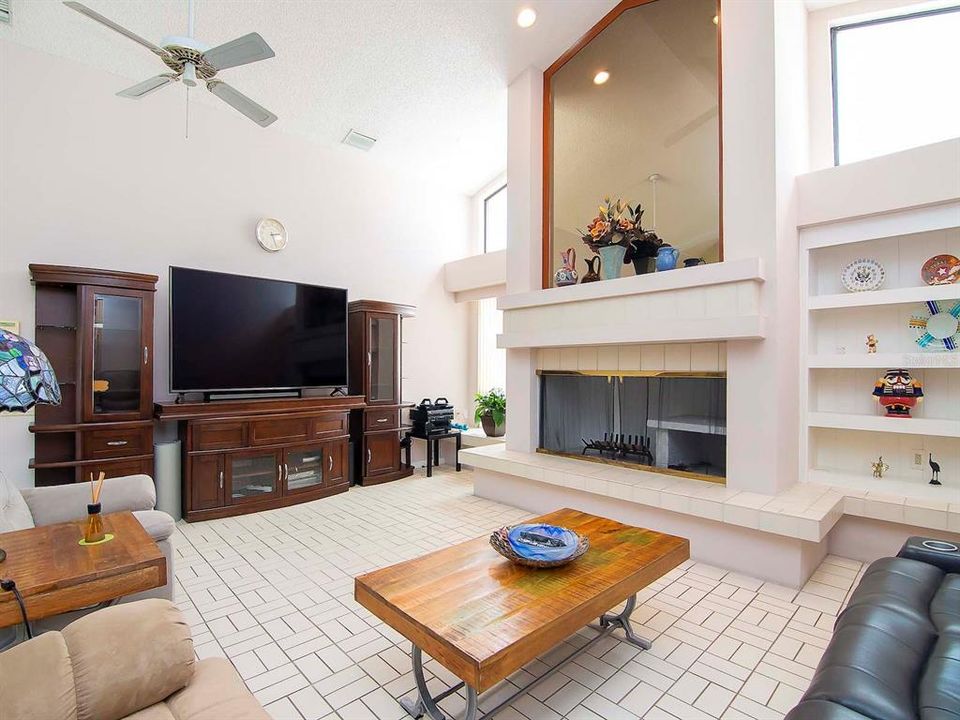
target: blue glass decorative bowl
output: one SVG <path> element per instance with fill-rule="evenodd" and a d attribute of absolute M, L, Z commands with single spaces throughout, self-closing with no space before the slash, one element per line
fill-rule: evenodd
<path fill-rule="evenodd" d="M 589 539 L 567 528 L 553 525 L 539 524 L 521 524 L 513 526 L 503 527 L 491 534 L 490 543 L 495 550 L 509 560 L 520 565 L 542 568 L 557 567 L 571 562 L 585 553 L 589 547 Z"/>

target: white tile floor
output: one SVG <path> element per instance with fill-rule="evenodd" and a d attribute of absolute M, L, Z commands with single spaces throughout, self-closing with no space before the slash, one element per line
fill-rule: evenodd
<path fill-rule="evenodd" d="M 419 476 L 386 485 L 351 489 L 348 493 L 312 503 L 230 519 L 178 525 L 176 599 L 191 623 L 198 656 L 226 655 L 270 714 L 279 720 L 401 720 L 406 716 L 395 699 L 413 693 L 408 642 L 353 601 L 353 576 L 480 535 L 529 515 L 523 511 L 474 497 L 469 472 L 458 475 L 441 471 L 429 479 Z M 779 719 L 799 700 L 830 636 L 835 617 L 863 569 L 859 562 L 829 556 L 800 592 L 690 560 L 642 592 L 633 618 L 639 632 L 655 641 L 647 653 L 611 637 L 602 641 L 497 716 L 506 720 L 635 720 Z M 538 660 L 481 697 L 481 710 L 544 671 L 548 665 Z M 592 631 L 586 629 L 543 658 L 548 664 L 585 642 Z M 449 673 L 432 660 L 426 666 L 435 685 L 454 682 Z M 452 714 L 463 711 L 460 698 L 452 697 L 442 706 Z"/>

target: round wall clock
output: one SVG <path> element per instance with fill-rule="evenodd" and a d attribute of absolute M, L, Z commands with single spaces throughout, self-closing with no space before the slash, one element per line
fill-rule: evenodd
<path fill-rule="evenodd" d="M 258 243 L 265 251 L 272 252 L 278 252 L 282 250 L 287 246 L 288 240 L 288 235 L 283 225 L 278 220 L 271 218 L 263 218 L 257 223 L 256 230 L 256 235 Z"/>

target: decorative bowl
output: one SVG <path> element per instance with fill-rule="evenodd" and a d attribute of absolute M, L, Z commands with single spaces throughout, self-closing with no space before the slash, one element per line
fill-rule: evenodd
<path fill-rule="evenodd" d="M 588 538 L 567 528 L 557 526 L 538 524 L 521 524 L 502 527 L 491 534 L 489 542 L 498 553 L 512 562 L 526 567 L 545 568 L 558 567 L 569 563 L 583 555 L 589 548 Z"/>

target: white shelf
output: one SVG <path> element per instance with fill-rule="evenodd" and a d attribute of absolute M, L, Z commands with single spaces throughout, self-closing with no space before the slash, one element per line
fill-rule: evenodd
<path fill-rule="evenodd" d="M 960 368 L 960 353 L 932 352 L 924 352 L 919 349 L 915 352 L 905 353 L 880 353 L 872 354 L 864 353 L 845 355 L 834 354 L 810 355 L 807 362 L 809 368 L 896 368 L 919 369 Z"/>
<path fill-rule="evenodd" d="M 930 470 L 925 463 L 921 472 L 915 472 L 916 479 L 886 478 L 873 478 L 868 469 L 862 474 L 845 473 L 831 470 L 808 469 L 807 481 L 825 485 L 872 494 L 878 494 L 936 501 L 953 502 L 957 496 L 957 488 L 946 484 L 938 486 L 929 484 Z"/>
<path fill-rule="evenodd" d="M 808 309 L 813 310 L 915 303 L 921 303 L 931 300 L 960 300 L 960 282 L 951 285 L 927 286 L 870 291 L 810 296 L 808 300 Z"/>
<path fill-rule="evenodd" d="M 893 433 L 954 438 L 960 437 L 960 420 L 916 418 L 893 418 L 879 415 L 875 416 L 841 413 L 809 412 L 807 418 L 807 424 L 811 427 Z"/>

